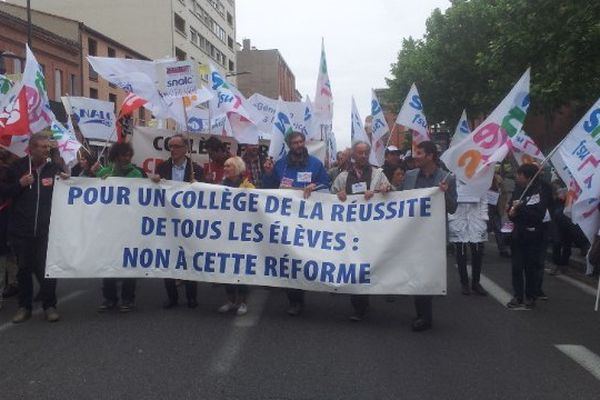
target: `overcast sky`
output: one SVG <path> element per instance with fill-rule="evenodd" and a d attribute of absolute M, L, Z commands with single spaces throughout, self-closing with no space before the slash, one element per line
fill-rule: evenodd
<path fill-rule="evenodd" d="M 427 18 L 436 7 L 444 11 L 450 6 L 449 0 L 339 0 L 335 1 L 319 0 L 236 0 L 237 40 L 240 44 L 245 37 L 251 39 L 252 45 L 259 49 L 278 49 L 295 75 L 297 88 L 303 96 L 307 94 L 314 100 L 319 61 L 321 37 L 325 38 L 325 48 L 334 101 L 334 115 L 333 126 L 339 149 L 350 145 L 351 95 L 355 97 L 362 120 L 370 113 L 371 88 L 385 87 L 385 78 L 390 76 L 390 66 L 396 59 L 403 38 L 410 36 L 421 38 L 425 32 L 425 23 Z"/>

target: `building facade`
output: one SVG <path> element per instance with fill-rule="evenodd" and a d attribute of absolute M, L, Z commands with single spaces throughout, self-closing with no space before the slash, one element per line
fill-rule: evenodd
<path fill-rule="evenodd" d="M 50 1 L 36 1 L 33 7 L 38 10 L 83 22 L 87 26 L 96 31 L 110 37 L 124 46 L 135 50 L 152 59 L 175 57 L 181 60 L 189 59 L 205 65 L 212 64 L 219 68 L 223 74 L 231 74 L 237 70 L 236 51 L 236 21 L 234 0 L 128 0 L 124 1 L 98 0 L 82 2 L 81 0 L 54 0 Z M 8 0 L 8 2 L 24 6 L 27 0 Z M 205 82 L 208 76 L 202 76 Z"/>
<path fill-rule="evenodd" d="M 98 76 L 86 60 L 87 55 L 110 57 L 142 59 L 148 59 L 147 57 L 94 30 L 81 22 L 34 10 L 32 14 L 32 50 L 44 71 L 49 98 L 52 107 L 59 120 L 64 121 L 64 113 L 61 102 L 61 96 L 83 96 L 113 102 L 117 109 L 125 98 L 126 93 Z M 0 6 L 0 52 L 10 55 L 3 57 L 5 73 L 19 76 L 25 65 L 25 44 L 27 40 L 27 17 L 25 8 L 2 2 Z M 143 124 L 150 115 L 142 107 L 135 116 Z"/>
<path fill-rule="evenodd" d="M 240 74 L 237 78 L 237 84 L 238 88 L 243 95 L 248 97 L 255 93 L 259 93 L 268 97 L 275 99 L 279 97 L 286 101 L 300 101 L 301 97 L 295 86 L 295 77 L 285 60 L 277 49 L 263 50 L 259 50 L 251 46 L 251 41 L 248 39 L 244 39 L 242 49 L 238 51 L 237 57 Z"/>

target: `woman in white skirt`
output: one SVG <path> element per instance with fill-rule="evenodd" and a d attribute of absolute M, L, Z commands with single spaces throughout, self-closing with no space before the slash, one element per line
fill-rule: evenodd
<path fill-rule="evenodd" d="M 462 293 L 469 296 L 472 292 L 484 296 L 488 294 L 480 284 L 480 278 L 482 263 L 484 244 L 488 238 L 487 228 L 488 212 L 487 197 L 482 197 L 474 196 L 467 193 L 463 185 L 457 184 L 458 200 L 458 206 L 456 212 L 448 217 L 449 237 L 449 241 L 455 245 L 455 252 L 457 265 L 462 287 Z M 467 255 L 468 249 L 470 249 L 472 270 L 470 286 L 467 268 Z"/>

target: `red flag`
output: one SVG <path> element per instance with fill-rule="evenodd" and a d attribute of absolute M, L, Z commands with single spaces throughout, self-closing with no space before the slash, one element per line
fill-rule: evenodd
<path fill-rule="evenodd" d="M 122 142 L 124 139 L 123 137 L 121 119 L 127 116 L 132 114 L 133 112 L 148 102 L 144 99 L 138 96 L 133 93 L 129 93 L 123 102 L 118 116 L 116 125 L 118 138 L 118 142 Z"/>
<path fill-rule="evenodd" d="M 3 110 L 0 110 L 0 136 L 11 136 L 30 135 L 30 130 L 28 112 L 28 105 L 25 88 L 22 88 L 19 93 L 14 99 L 12 103 L 7 104 Z"/>

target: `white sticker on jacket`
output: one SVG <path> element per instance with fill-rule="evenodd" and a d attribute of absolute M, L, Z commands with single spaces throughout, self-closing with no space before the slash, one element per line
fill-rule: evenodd
<path fill-rule="evenodd" d="M 527 205 L 534 205 L 540 203 L 540 194 L 533 194 L 528 200 L 526 204 Z"/>

